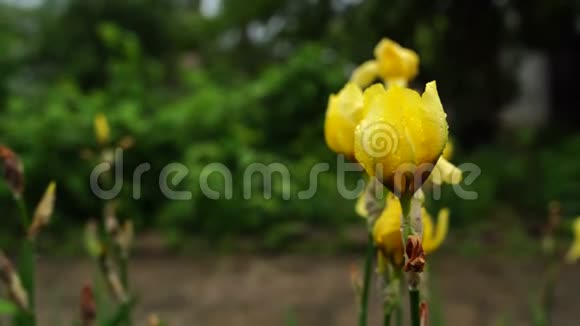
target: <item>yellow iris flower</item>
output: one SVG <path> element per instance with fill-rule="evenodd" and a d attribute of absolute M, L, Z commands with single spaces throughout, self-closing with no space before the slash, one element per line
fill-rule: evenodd
<path fill-rule="evenodd" d="M 397 266 L 402 266 L 404 259 L 404 252 L 401 231 L 401 218 L 402 212 L 400 203 L 398 199 L 394 194 L 390 193 L 387 198 L 386 206 L 383 212 L 373 227 L 373 238 L 377 247 L 382 255 Z M 422 207 L 423 239 L 422 245 L 426 254 L 431 253 L 440 247 L 447 234 L 449 222 L 449 209 L 442 209 L 438 214 L 437 224 L 435 225 L 429 213 Z"/>
<path fill-rule="evenodd" d="M 419 60 L 417 53 L 410 49 L 405 48 L 390 39 L 384 38 L 376 46 L 374 50 L 375 59 L 367 61 L 362 64 L 354 70 L 351 76 L 350 81 L 364 88 L 369 85 L 378 77 L 382 78 L 390 85 L 395 85 L 404 86 L 418 74 Z"/>
<path fill-rule="evenodd" d="M 363 92 L 355 83 L 349 83 L 337 94 L 332 94 L 329 99 L 326 114 L 324 130 L 325 138 L 327 144 L 330 149 L 337 153 L 342 154 L 350 158 L 354 158 L 354 130 L 362 117 L 363 99 Z"/>
<path fill-rule="evenodd" d="M 413 193 L 421 186 L 440 157 L 448 140 L 448 126 L 441 102 L 439 98 L 435 81 L 427 84 L 424 92 L 421 96 L 415 91 L 406 87 L 392 86 L 385 90 L 381 84 L 374 85 L 366 89 L 363 95 L 363 118 L 355 129 L 354 142 L 355 158 L 364 168 L 369 175 L 376 176 L 386 187 L 399 194 L 403 192 Z"/>
<path fill-rule="evenodd" d="M 95 134 L 97 140 L 100 145 L 105 145 L 108 143 L 110 135 L 110 130 L 109 125 L 107 119 L 105 115 L 101 113 L 98 113 L 95 118 L 94 122 Z"/>
<path fill-rule="evenodd" d="M 390 84 L 396 84 L 404 86 L 418 74 L 419 58 L 416 52 L 410 49 L 405 48 L 390 39 L 384 38 L 377 45 L 374 50 L 374 54 L 378 65 L 378 74 Z"/>
<path fill-rule="evenodd" d="M 395 266 L 402 266 L 404 260 L 403 241 L 401 237 L 401 205 L 398 198 L 391 193 L 387 198 L 387 203 L 385 209 L 373 227 L 373 238 L 382 255 L 389 259 Z M 435 225 L 431 217 L 425 208 L 421 208 L 421 217 L 423 224 L 423 248 L 426 254 L 430 254 L 441 246 L 447 235 L 447 231 L 449 227 L 449 210 L 445 208 L 439 211 L 437 218 L 437 224 Z"/>
<path fill-rule="evenodd" d="M 580 260 L 580 217 L 577 217 L 573 223 L 572 228 L 574 234 L 574 238 L 573 243 L 566 256 L 566 261 L 569 263 L 574 263 Z"/>

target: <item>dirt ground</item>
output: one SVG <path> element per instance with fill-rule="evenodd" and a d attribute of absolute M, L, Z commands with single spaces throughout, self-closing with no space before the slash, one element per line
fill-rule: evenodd
<path fill-rule="evenodd" d="M 294 256 L 228 256 L 217 258 L 164 258 L 154 257 L 134 259 L 131 266 L 133 286 L 139 296 L 139 307 L 136 313 L 137 325 L 143 325 L 148 313 L 156 312 L 171 325 L 202 325 L 206 326 L 241 325 L 284 325 L 288 314 L 295 316 L 298 325 L 355 325 L 356 311 L 349 277 L 352 264 L 361 264 L 360 258 L 355 256 L 331 257 Z M 513 325 L 529 325 L 529 300 L 541 277 L 541 267 L 530 260 L 517 262 L 481 257 L 474 259 L 452 256 L 439 256 L 431 269 L 437 290 L 442 300 L 447 325 L 499 325 L 502 316 L 510 315 Z M 61 260 L 41 257 L 39 261 L 38 294 L 41 325 L 70 325 L 78 313 L 79 290 L 91 277 L 91 264 L 85 261 Z M 562 271 L 555 299 L 554 326 L 580 325 L 580 267 L 568 267 Z M 374 292 L 370 325 L 380 325 L 378 295 Z"/>

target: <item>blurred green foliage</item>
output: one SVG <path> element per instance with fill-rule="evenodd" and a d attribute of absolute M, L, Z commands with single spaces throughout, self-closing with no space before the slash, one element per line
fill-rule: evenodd
<path fill-rule="evenodd" d="M 345 226 L 355 222 L 353 201 L 344 200 L 337 191 L 335 173 L 336 157 L 326 149 L 321 132 L 328 95 L 341 88 L 353 66 L 371 57 L 374 44 L 386 35 L 419 52 L 422 58 L 420 83 L 436 78 L 459 149 L 454 162 L 476 162 L 483 174 L 468 188 L 478 192 L 477 201 L 460 200 L 445 188 L 443 199 L 432 206 L 451 206 L 454 227 L 463 227 L 492 216 L 496 207 L 511 206 L 525 219 L 542 220 L 547 201 L 561 199 L 570 215 L 580 211 L 576 184 L 580 183 L 580 137 L 546 137 L 553 127 L 532 131 L 504 130 L 498 127 L 497 113 L 517 92 L 512 69 L 501 66 L 499 56 L 503 48 L 531 46 L 548 50 L 560 44 L 551 39 L 531 39 L 526 25 L 540 24 L 556 31 L 566 28 L 572 4 L 557 2 L 528 1 L 533 11 L 517 2 L 370 1 L 232 1 L 183 1 L 45 0 L 38 6 L 0 3 L 0 140 L 21 154 L 25 165 L 29 205 L 33 205 L 51 179 L 59 183 L 58 205 L 53 230 L 63 233 L 92 216 L 100 215 L 101 202 L 90 191 L 89 176 L 97 158 L 86 154 L 98 148 L 92 131 L 95 113 L 104 112 L 109 119 L 115 142 L 129 135 L 136 144 L 124 154 L 124 181 L 120 215 L 134 217 L 142 227 L 161 229 L 171 243 L 179 244 L 192 234 L 227 242 L 238 237 L 258 238 L 268 249 L 284 245 L 315 229 L 342 235 Z M 318 162 L 329 162 L 332 171 L 320 174 L 318 192 L 311 200 L 285 200 L 281 198 L 282 184 L 275 181 L 272 200 L 257 196 L 244 200 L 242 183 L 244 168 L 253 162 L 282 163 L 291 171 L 292 198 L 308 187 L 311 167 Z M 232 170 L 234 190 L 232 199 L 211 200 L 201 193 L 198 180 L 205 165 L 218 161 Z M 176 189 L 192 191 L 192 201 L 170 201 L 160 193 L 158 179 L 163 166 L 175 161 L 188 166 L 190 173 Z M 142 198 L 133 201 L 131 180 L 134 168 L 147 161 L 153 167 L 143 178 Z M 2 206 L 8 216 L 12 207 L 7 190 L 2 190 Z M 211 15 L 199 9 L 211 2 L 221 6 Z M 224 187 L 222 178 L 212 177 L 209 184 L 216 189 Z M 514 27 L 508 17 L 518 12 L 521 27 Z M 346 184 L 353 187 L 360 175 L 349 173 Z M 5 217 L 4 233 L 17 223 Z M 262 192 L 256 181 L 255 192 Z"/>

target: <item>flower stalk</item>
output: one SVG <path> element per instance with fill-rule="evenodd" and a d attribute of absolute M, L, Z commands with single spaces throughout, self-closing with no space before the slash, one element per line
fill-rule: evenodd
<path fill-rule="evenodd" d="M 361 297 L 359 311 L 359 326 L 367 326 L 368 310 L 368 305 L 369 293 L 370 285 L 372 277 L 372 270 L 374 253 L 375 251 L 372 236 L 369 232 L 367 243 L 366 255 L 364 268 L 364 272 L 362 292 Z"/>
<path fill-rule="evenodd" d="M 412 196 L 414 195 L 406 192 L 401 195 L 400 201 L 402 212 L 401 230 L 402 238 L 405 250 L 405 263 L 404 270 L 407 272 L 410 303 L 410 309 L 412 326 L 420 326 L 420 311 L 419 307 L 420 293 L 419 289 L 420 281 L 420 273 L 423 271 L 425 263 L 425 257 L 421 241 L 421 232 L 420 201 Z M 418 211 L 420 217 L 416 217 Z M 419 209 L 415 209 L 418 205 Z"/>

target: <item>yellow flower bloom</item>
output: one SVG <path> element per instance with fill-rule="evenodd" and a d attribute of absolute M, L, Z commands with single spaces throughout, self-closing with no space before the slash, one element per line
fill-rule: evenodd
<path fill-rule="evenodd" d="M 574 263 L 580 260 L 580 217 L 577 217 L 573 223 L 572 228 L 574 234 L 574 238 L 573 243 L 566 256 L 566 261 L 569 263 Z"/>
<path fill-rule="evenodd" d="M 354 130 L 362 117 L 363 99 L 363 92 L 355 83 L 349 83 L 337 94 L 332 94 L 329 98 L 324 127 L 325 139 L 327 144 L 330 149 L 337 153 L 342 154 L 350 158 L 354 158 Z"/>
<path fill-rule="evenodd" d="M 365 62 L 355 69 L 352 73 L 350 80 L 354 83 L 358 85 L 359 87 L 363 88 L 371 84 L 378 76 L 378 68 L 379 66 L 377 60 L 370 60 Z"/>
<path fill-rule="evenodd" d="M 384 38 L 377 45 L 374 50 L 374 54 L 378 64 L 378 69 L 379 75 L 389 83 L 392 84 L 405 85 L 408 81 L 413 79 L 418 74 L 419 58 L 417 53 L 410 49 L 405 48 L 390 39 Z"/>
<path fill-rule="evenodd" d="M 98 113 L 95 118 L 94 122 L 95 134 L 97 140 L 99 144 L 104 145 L 108 143 L 110 134 L 110 130 L 109 125 L 107 119 L 105 115 L 101 113 Z"/>
<path fill-rule="evenodd" d="M 386 90 L 379 83 L 366 89 L 363 96 L 363 118 L 355 130 L 354 145 L 355 157 L 369 175 L 377 177 L 383 184 L 396 193 L 408 192 L 413 193 L 423 184 L 435 164 L 439 159 L 448 139 L 448 126 L 443 108 L 438 95 L 435 82 L 429 82 L 421 96 L 413 90 L 397 86 L 390 87 Z"/>
<path fill-rule="evenodd" d="M 386 207 L 381 215 L 373 227 L 373 238 L 382 255 L 388 259 L 397 266 L 402 266 L 404 259 L 404 252 L 401 231 L 401 218 L 402 212 L 399 200 L 394 194 L 390 193 L 387 197 Z M 431 253 L 440 247 L 447 234 L 449 222 L 449 209 L 443 209 L 439 212 L 437 223 L 435 227 L 432 218 L 426 210 L 422 208 L 421 214 L 423 226 L 423 241 L 422 245 L 426 254 Z"/>

